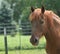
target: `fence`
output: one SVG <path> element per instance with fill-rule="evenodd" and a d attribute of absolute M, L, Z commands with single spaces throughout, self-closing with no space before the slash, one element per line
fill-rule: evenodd
<path fill-rule="evenodd" d="M 28 20 L 27 22 L 21 22 L 20 29 L 21 27 L 21 31 L 23 35 L 31 35 L 31 24 Z"/>
<path fill-rule="evenodd" d="M 13 50 L 15 53 L 14 54 L 20 54 L 21 52 L 19 51 L 22 47 L 21 46 L 22 44 L 21 43 L 23 43 L 21 42 L 23 40 L 21 38 L 24 35 L 25 37 L 26 35 L 30 35 L 31 34 L 31 27 L 29 22 L 26 22 L 26 23 L 21 23 L 20 27 L 18 28 L 17 29 L 14 26 L 7 26 L 7 24 L 3 25 L 2 24 L 0 25 L 0 39 L 4 39 L 0 41 L 0 42 L 4 42 L 2 44 L 0 44 L 1 47 L 2 47 L 2 49 L 0 48 L 0 51 L 4 51 L 5 50 L 5 53 L 2 54 L 9 54 L 8 52 L 10 51 Z M 12 34 L 15 34 L 16 36 L 11 36 Z M 16 35 L 16 33 L 18 33 L 19 32 L 20 34 L 18 34 Z M 1 38 L 2 36 L 3 38 Z M 5 34 L 3 35 L 3 34 Z M 5 40 L 3 41 L 3 40 Z M 17 32 L 16 32 L 17 31 Z M 14 43 L 15 42 L 15 43 Z"/>
<path fill-rule="evenodd" d="M 12 29 L 7 29 L 10 28 L 14 28 L 12 27 L 8 27 L 10 26 L 6 27 L 0 27 L 0 41 L 1 39 L 0 44 L 0 51 L 4 51 L 4 50 L 6 51 L 2 53 L 4 54 L 8 54 L 9 51 L 13 50 L 14 52 L 14 54 L 18 54 L 21 53 L 16 50 L 20 50 L 20 43 L 19 34 L 17 37 L 16 33 L 18 32 L 15 32 L 15 36 L 11 36 L 11 32 L 10 34 L 11 30 Z M 14 33 L 12 30 L 12 34 Z M 3 34 L 4 32 L 4 36 Z M 15 31 L 15 30 L 14 29 L 14 31 Z M 8 32 L 9 32 L 9 33 L 8 34 Z M 1 33 L 2 33 L 2 34 L 1 35 Z M 0 54 L 1 54 L 1 53 L 0 52 Z M 12 52 L 12 54 L 13 54 L 13 53 Z"/>
<path fill-rule="evenodd" d="M 44 49 L 45 47 L 45 39 L 44 36 L 42 41 L 41 39 L 41 44 L 39 43 L 40 44 L 36 47 L 31 45 L 33 44 L 30 43 L 31 31 L 31 23 L 28 21 L 24 21 L 26 22 L 21 22 L 20 27 L 20 54 L 46 54 Z M 43 53 L 42 51 L 43 49 Z M 40 50 L 41 50 L 41 51 L 40 52 Z"/>
<path fill-rule="evenodd" d="M 6 29 L 9 28 L 14 28 L 12 27 L 7 27 L 9 26 L 5 27 L 0 27 L 1 28 L 3 28 L 3 30 L 0 30 L 0 32 L 4 32 L 4 36 L 1 36 L 0 35 L 1 41 L 0 42 L 3 41 L 1 42 L 6 43 L 2 45 L 4 46 L 1 45 L 0 43 L 1 46 L 2 47 L 5 47 L 3 48 L 2 49 L 4 51 L 5 48 L 5 52 L 5 53 L 2 54 L 30 54 L 28 53 L 33 54 L 38 54 L 35 52 L 39 52 L 39 54 L 40 54 L 40 52 L 39 50 L 44 49 L 45 43 L 45 39 L 44 39 L 43 43 L 44 41 L 44 43 L 40 44 L 36 47 L 32 46 L 29 40 L 30 40 L 31 34 L 31 26 L 30 22 L 25 22 L 27 23 L 21 23 L 19 27 L 17 29 L 17 36 L 15 32 L 15 36 L 11 37 L 7 32 L 9 32 L 11 31 Z M 42 53 L 41 54 L 45 54 L 45 51 Z M 13 51 L 13 53 L 10 52 Z M 4 41 L 2 40 L 3 39 L 4 39 Z M 12 31 L 12 33 L 13 33 L 13 32 Z M 10 34 L 11 34 L 11 33 L 10 32 Z M 1 37 L 4 37 L 2 38 Z M 1 50 L 1 49 L 0 49 L 0 50 Z"/>
<path fill-rule="evenodd" d="M 0 24 L 0 34 L 4 34 L 4 28 L 5 26 L 7 30 L 7 34 L 11 34 L 16 32 L 16 26 L 9 23 L 4 23 L 6 24 Z"/>

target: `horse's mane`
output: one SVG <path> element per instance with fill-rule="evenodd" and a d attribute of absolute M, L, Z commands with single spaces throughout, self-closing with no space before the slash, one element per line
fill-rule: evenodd
<path fill-rule="evenodd" d="M 45 14 L 46 15 L 50 17 L 48 18 L 53 18 L 53 19 L 56 23 L 60 24 L 60 17 L 57 15 L 52 11 L 47 11 L 46 9 Z"/>
<path fill-rule="evenodd" d="M 30 14 L 29 19 L 31 21 L 35 19 L 35 16 L 41 13 L 41 9 L 40 8 L 36 8 L 38 9 L 34 9 L 36 10 Z"/>
<path fill-rule="evenodd" d="M 58 23 L 60 24 L 60 17 L 56 15 L 56 14 L 52 12 L 53 17 L 52 15 L 53 20 L 54 20 Z"/>
<path fill-rule="evenodd" d="M 57 15 L 52 11 L 46 10 L 44 14 L 46 15 L 48 19 L 48 21 L 49 25 L 48 23 L 49 27 L 52 26 L 54 26 L 57 30 L 60 26 L 60 19 L 58 15 Z"/>

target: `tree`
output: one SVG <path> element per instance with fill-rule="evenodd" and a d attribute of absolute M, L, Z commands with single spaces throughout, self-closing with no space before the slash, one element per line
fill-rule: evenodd
<path fill-rule="evenodd" d="M 60 17 L 60 0 L 56 1 L 58 0 L 46 0 L 45 5 L 46 9 L 49 9 L 53 11 L 59 15 Z"/>
<path fill-rule="evenodd" d="M 5 26 L 7 30 L 7 34 L 8 32 L 10 34 L 12 31 L 12 29 L 14 33 L 16 29 L 16 25 L 14 24 L 12 24 L 13 19 L 12 21 L 13 15 L 12 9 L 8 8 L 6 4 L 4 2 L 0 3 L 2 4 L 2 7 L 0 9 L 0 30 L 2 30 L 2 33 L 5 31 L 3 31 Z M 0 33 L 1 33 L 1 32 L 0 32 Z"/>
<path fill-rule="evenodd" d="M 5 23 L 3 24 L 7 23 L 11 23 L 12 15 L 13 14 L 11 9 L 7 8 L 5 4 L 2 2 L 2 8 L 0 10 L 0 23 Z"/>
<path fill-rule="evenodd" d="M 45 6 L 45 9 L 51 10 L 58 14 L 59 16 L 60 14 L 60 5 L 59 7 L 60 3 L 60 0 L 56 1 L 58 0 L 7 0 L 5 1 L 9 1 L 8 2 L 13 10 L 14 10 L 13 18 L 18 24 L 18 20 L 22 19 L 21 20 L 23 21 L 21 23 L 25 22 L 24 23 L 28 22 L 29 14 L 30 14 L 30 10 L 31 6 L 35 7 L 36 8 L 40 8 L 42 4 L 43 5 Z M 26 24 L 25 26 L 27 26 Z"/>

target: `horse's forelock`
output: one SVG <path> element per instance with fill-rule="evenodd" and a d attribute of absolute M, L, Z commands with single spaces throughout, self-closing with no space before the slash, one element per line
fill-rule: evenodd
<path fill-rule="evenodd" d="M 30 14 L 29 20 L 31 21 L 35 19 L 37 15 L 38 16 L 39 16 L 41 12 L 41 9 L 39 7 L 38 9 L 34 9 L 36 10 Z"/>

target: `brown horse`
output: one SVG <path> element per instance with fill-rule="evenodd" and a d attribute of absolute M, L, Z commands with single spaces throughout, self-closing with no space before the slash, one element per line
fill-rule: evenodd
<path fill-rule="evenodd" d="M 32 35 L 30 41 L 33 45 L 38 45 L 39 41 L 40 38 L 44 35 L 46 39 L 46 50 L 47 54 L 60 54 L 60 19 L 59 18 L 53 11 L 45 10 L 43 6 L 41 8 L 33 9 L 35 8 L 31 7 L 31 13 L 29 19 L 31 21 L 32 27 Z"/>

